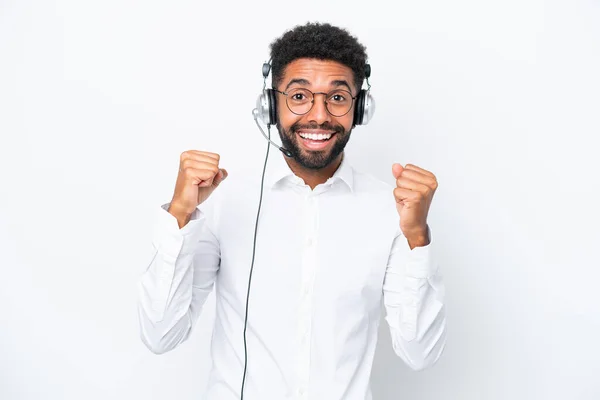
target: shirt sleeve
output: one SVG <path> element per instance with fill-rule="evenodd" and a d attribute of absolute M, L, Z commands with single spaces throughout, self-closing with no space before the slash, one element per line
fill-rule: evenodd
<path fill-rule="evenodd" d="M 188 338 L 194 324 L 197 320 L 204 304 L 214 285 L 220 262 L 220 253 L 218 240 L 209 226 L 207 215 L 199 209 L 195 210 L 189 222 L 180 230 L 176 218 L 167 211 L 170 204 L 163 204 L 157 211 L 152 237 L 153 255 L 146 269 L 140 277 L 138 285 L 138 314 L 141 339 L 148 349 L 157 354 L 161 354 L 173 349 Z"/>
<path fill-rule="evenodd" d="M 415 370 L 421 370 L 434 364 L 442 354 L 446 340 L 446 313 L 444 305 L 444 284 L 432 251 L 432 241 L 426 246 L 411 249 L 405 236 L 399 231 L 393 242 L 386 270 L 383 287 L 383 295 L 386 314 L 386 320 L 389 325 L 393 347 L 396 354 L 409 366 Z M 431 235 L 428 227 L 428 234 Z"/>

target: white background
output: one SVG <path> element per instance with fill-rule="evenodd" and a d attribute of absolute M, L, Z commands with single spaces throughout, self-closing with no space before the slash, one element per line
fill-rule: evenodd
<path fill-rule="evenodd" d="M 95 1 L 0 1 L 0 398 L 10 400 L 199 399 L 210 363 L 209 346 L 214 300 L 211 296 L 190 340 L 170 353 L 156 357 L 139 341 L 136 310 L 136 281 L 147 264 L 152 210 L 171 198 L 180 152 L 191 148 L 217 152 L 231 175 L 244 168 L 261 168 L 266 146 L 250 115 L 262 87 L 261 66 L 268 57 L 270 42 L 292 26 L 310 21 L 328 21 L 349 29 L 368 47 L 377 112 L 371 124 L 356 129 L 348 148 L 356 167 L 392 183 L 391 163 L 414 163 L 434 172 L 441 182 L 428 219 L 446 280 L 449 336 L 446 350 L 436 367 L 412 373 L 392 352 L 387 327 L 383 324 L 372 376 L 374 399 L 446 400 L 547 399 L 591 400 L 600 398 L 599 182 L 600 88 L 600 3 L 596 1 L 304 1 L 230 2 L 113 0 Z"/>

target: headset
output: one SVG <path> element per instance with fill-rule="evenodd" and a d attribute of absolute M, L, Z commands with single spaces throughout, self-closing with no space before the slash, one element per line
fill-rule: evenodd
<path fill-rule="evenodd" d="M 263 92 L 258 98 L 256 103 L 256 107 L 253 111 L 253 115 L 267 125 L 275 125 L 277 121 L 277 110 L 276 93 L 270 88 L 265 89 L 266 85 L 266 81 L 271 69 L 270 61 L 263 64 L 262 69 L 262 74 L 264 79 Z M 365 125 L 371 120 L 375 107 L 374 99 L 370 93 L 371 86 L 369 82 L 369 78 L 371 74 L 371 66 L 367 63 L 364 71 L 368 89 L 361 89 L 355 100 L 356 102 L 354 112 L 354 117 L 353 121 L 354 125 Z"/>
<path fill-rule="evenodd" d="M 263 194 L 265 173 L 269 154 L 270 144 L 277 148 L 287 157 L 292 158 L 293 154 L 288 150 L 278 145 L 270 139 L 270 126 L 277 124 L 277 105 L 275 93 L 273 89 L 266 88 L 266 81 L 271 69 L 271 61 L 263 63 L 262 67 L 263 83 L 263 92 L 258 98 L 256 105 L 252 112 L 255 121 L 262 134 L 268 142 L 262 174 L 259 202 L 254 231 L 252 258 L 249 274 L 245 313 L 244 329 L 243 333 L 244 341 L 244 366 L 242 382 L 240 394 L 240 400 L 244 399 L 244 388 L 246 377 L 248 357 L 247 354 L 247 340 L 246 336 L 248 317 L 248 308 L 252 275 L 254 265 L 256 244 L 256 239 Z M 366 125 L 371 119 L 375 110 L 375 103 L 373 98 L 370 93 L 371 86 L 369 82 L 371 71 L 371 66 L 367 63 L 364 71 L 368 89 L 361 89 L 355 100 L 355 105 L 353 121 L 353 125 Z M 259 120 L 267 125 L 268 136 L 264 131 L 260 125 Z"/>

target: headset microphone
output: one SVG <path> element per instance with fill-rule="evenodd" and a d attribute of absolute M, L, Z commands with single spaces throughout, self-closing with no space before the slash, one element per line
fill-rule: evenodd
<path fill-rule="evenodd" d="M 267 126 L 269 133 L 268 137 L 258 122 L 259 114 L 258 116 L 259 112 L 256 108 L 254 109 L 253 110 L 253 116 L 257 126 L 267 141 L 277 148 L 285 155 L 290 158 L 294 157 L 293 156 L 292 153 L 288 150 L 278 145 L 270 139 L 270 125 Z"/>

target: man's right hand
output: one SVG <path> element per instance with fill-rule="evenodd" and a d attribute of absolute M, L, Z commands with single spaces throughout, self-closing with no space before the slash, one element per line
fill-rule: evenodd
<path fill-rule="evenodd" d="M 180 165 L 173 197 L 168 210 L 172 215 L 176 217 L 180 228 L 188 223 L 192 214 L 198 205 L 205 201 L 215 189 L 228 175 L 227 170 L 219 168 L 219 162 L 220 156 L 214 153 L 192 150 L 182 152 L 180 159 Z"/>

